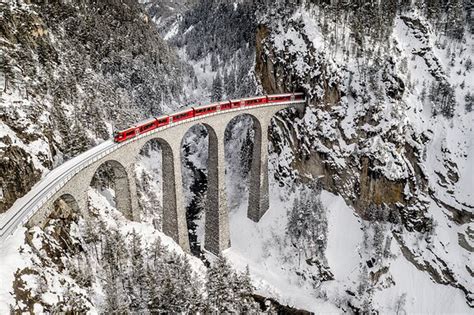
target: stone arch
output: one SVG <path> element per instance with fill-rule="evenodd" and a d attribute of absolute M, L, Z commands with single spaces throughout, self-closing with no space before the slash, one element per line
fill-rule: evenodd
<path fill-rule="evenodd" d="M 65 193 L 58 197 L 53 203 L 53 210 L 50 216 L 61 218 L 71 217 L 80 213 L 80 207 L 75 197 L 68 193 Z"/>
<path fill-rule="evenodd" d="M 176 190 L 176 186 L 174 164 L 174 154 L 172 148 L 168 142 L 161 138 L 151 138 L 140 148 L 140 156 L 148 144 L 152 146 L 155 144 L 159 145 L 161 152 L 161 183 L 162 207 L 161 230 L 167 235 L 177 241 L 179 238 L 177 210 Z"/>
<path fill-rule="evenodd" d="M 183 146 L 184 140 L 192 129 L 199 125 L 204 127 L 207 132 L 208 142 L 207 171 L 207 190 L 204 213 L 204 247 L 208 250 L 216 254 L 220 253 L 221 250 L 230 246 L 230 239 L 228 233 L 228 217 L 227 204 L 225 194 L 225 185 L 223 173 L 224 173 L 223 156 L 224 151 L 223 146 L 223 141 L 214 127 L 206 123 L 199 123 L 190 127 L 184 136 L 181 142 L 181 147 Z"/>
<path fill-rule="evenodd" d="M 249 117 L 252 122 L 253 138 L 253 145 L 251 151 L 251 161 L 249 169 L 249 191 L 247 217 L 256 222 L 258 222 L 268 208 L 269 204 L 268 197 L 268 148 L 267 129 L 268 127 L 265 123 L 262 129 L 262 122 L 254 115 L 248 113 L 244 113 L 233 118 L 226 126 L 226 137 L 228 137 L 229 128 L 234 128 L 236 122 L 235 121 L 242 118 L 242 116 Z"/>
<path fill-rule="evenodd" d="M 101 188 L 105 187 L 111 183 L 112 187 L 115 192 L 114 201 L 115 199 L 116 208 L 126 217 L 131 220 L 133 217 L 132 205 L 128 174 L 126 168 L 119 162 L 115 160 L 107 160 L 97 167 L 89 185 L 97 188 Z"/>

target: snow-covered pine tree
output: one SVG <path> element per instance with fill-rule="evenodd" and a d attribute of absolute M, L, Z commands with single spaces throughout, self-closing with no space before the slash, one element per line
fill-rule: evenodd
<path fill-rule="evenodd" d="M 219 62 L 216 54 L 214 53 L 212 53 L 211 56 L 211 71 L 213 71 L 213 72 L 217 70 L 219 66 Z"/>
<path fill-rule="evenodd" d="M 453 118 L 455 109 L 456 106 L 456 102 L 453 88 L 448 83 L 444 82 L 440 82 L 434 81 L 430 88 L 429 98 L 432 103 L 432 110 L 433 116 L 440 114 L 447 118 Z"/>
<path fill-rule="evenodd" d="M 212 88 L 211 100 L 214 101 L 218 101 L 222 100 L 223 96 L 224 96 L 224 92 L 222 79 L 219 71 L 218 71 L 213 81 Z"/>
<path fill-rule="evenodd" d="M 124 291 L 122 282 L 116 270 L 110 265 L 107 269 L 106 267 L 105 283 L 103 287 L 103 291 L 105 295 L 104 300 L 104 304 L 103 308 L 105 312 L 110 314 L 113 313 L 120 313 L 120 314 L 128 312 L 129 308 L 128 307 L 129 303 L 127 295 Z"/>
<path fill-rule="evenodd" d="M 151 264 L 153 265 L 157 265 L 159 261 L 163 261 L 166 250 L 165 246 L 162 244 L 160 238 L 156 238 L 152 244 L 149 250 L 149 254 L 148 258 Z"/>
<path fill-rule="evenodd" d="M 319 257 L 323 258 L 327 243 L 327 226 L 326 211 L 320 199 L 320 186 L 316 181 L 303 188 L 301 190 L 300 198 L 296 199 L 289 215 L 289 220 L 287 226 L 287 232 L 294 245 L 301 251 L 305 253 L 306 257 Z"/>
<path fill-rule="evenodd" d="M 465 95 L 465 108 L 467 112 L 471 112 L 473 110 L 474 104 L 474 95 L 469 92 Z"/>
<path fill-rule="evenodd" d="M 97 247 L 100 240 L 100 235 L 96 229 L 96 227 L 91 221 L 87 220 L 86 222 L 85 220 L 85 225 L 82 233 L 85 244 L 89 244 L 94 247 L 93 248 L 95 255 L 95 257 L 98 261 L 99 259 L 98 251 Z"/>
<path fill-rule="evenodd" d="M 229 98 L 231 98 L 235 97 L 236 84 L 235 77 L 235 68 L 233 67 L 228 71 L 226 71 L 224 78 L 224 85 L 226 93 Z"/>
<path fill-rule="evenodd" d="M 468 57 L 465 62 L 464 65 L 466 72 L 470 72 L 470 71 L 473 67 L 472 61 L 470 57 Z"/>
<path fill-rule="evenodd" d="M 247 264 L 245 272 L 241 274 L 235 273 L 234 276 L 234 285 L 236 296 L 236 301 L 239 314 L 254 314 L 260 312 L 260 308 L 252 296 L 254 291 L 254 287 L 252 284 L 250 276 L 249 266 Z"/>
<path fill-rule="evenodd" d="M 185 257 L 174 253 L 167 253 L 164 257 L 155 261 L 155 265 L 150 265 L 148 269 L 148 282 L 150 285 L 150 300 L 147 308 L 152 312 L 178 313 L 183 312 L 190 312 L 195 313 L 201 311 L 203 303 L 199 288 L 201 283 L 194 277 L 190 264 Z"/>
<path fill-rule="evenodd" d="M 83 128 L 77 120 L 73 125 L 71 133 L 67 139 L 67 149 L 66 153 L 68 157 L 73 157 L 84 151 L 89 147 L 90 143 L 85 133 Z"/>
<path fill-rule="evenodd" d="M 130 298 L 130 310 L 133 312 L 142 312 L 146 307 L 148 299 L 148 288 L 146 285 L 146 272 L 142 248 L 142 242 L 141 237 L 134 229 L 131 234 L 131 238 L 129 246 L 130 256 L 130 264 L 127 282 L 127 293 Z"/>
<path fill-rule="evenodd" d="M 119 231 L 114 229 L 105 230 L 103 237 L 102 246 L 102 252 L 101 263 L 104 268 L 108 270 L 109 274 L 106 278 L 113 278 L 121 283 L 121 289 L 124 289 L 126 285 L 125 281 L 126 267 L 128 263 L 128 259 L 129 255 L 125 241 L 124 237 L 122 235 Z M 115 282 L 113 285 L 116 286 Z"/>
<path fill-rule="evenodd" d="M 206 285 L 207 299 L 206 312 L 211 313 L 237 313 L 238 309 L 236 303 L 236 295 L 233 287 L 232 286 L 234 274 L 230 266 L 224 257 L 220 256 L 214 264 L 207 270 Z"/>

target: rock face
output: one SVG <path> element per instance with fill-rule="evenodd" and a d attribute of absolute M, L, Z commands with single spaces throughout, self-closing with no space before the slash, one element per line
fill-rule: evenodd
<path fill-rule="evenodd" d="M 0 186 L 2 190 L 2 198 L 0 198 L 0 209 L 8 209 L 19 196 L 26 194 L 29 190 L 41 177 L 41 172 L 37 169 L 35 167 L 29 154 L 19 147 L 10 145 L 3 153 L 3 158 L 1 155 L 2 160 L 0 166 L 0 172 L 2 175 L 0 179 Z M 4 140 L 7 144 L 9 142 Z"/>
<path fill-rule="evenodd" d="M 380 137 L 377 133 L 360 130 L 370 124 L 375 129 L 382 122 L 373 120 L 376 110 L 369 111 L 358 119 L 357 124 L 356 137 L 346 138 L 342 125 L 345 117 L 341 112 L 341 96 L 345 97 L 351 86 L 342 86 L 340 72 L 336 72 L 333 66 L 319 54 L 301 26 L 295 21 L 289 21 L 286 31 L 301 32 L 302 50 L 290 50 L 292 43 L 290 39 L 279 47 L 275 40 L 279 36 L 285 36 L 280 29 L 270 29 L 271 26 L 260 25 L 257 31 L 256 60 L 256 75 L 267 93 L 279 93 L 304 90 L 310 98 L 306 116 L 314 114 L 316 121 L 303 121 L 293 130 L 287 130 L 283 134 L 291 140 L 280 142 L 283 147 L 290 143 L 295 155 L 291 167 L 301 180 L 323 176 L 322 180 L 327 190 L 341 194 L 353 205 L 360 215 L 367 219 L 371 216 L 367 209 L 373 206 L 387 206 L 398 213 L 409 204 L 418 201 L 406 199 L 404 190 L 410 181 L 408 177 L 394 179 L 386 176 L 380 170 L 384 168 L 385 161 L 374 158 L 363 145 L 363 141 L 387 143 L 391 146 L 406 146 L 409 153 L 417 150 L 403 142 L 391 141 L 388 135 Z M 403 93 L 403 82 L 394 76 L 393 84 L 387 84 L 386 94 L 389 101 L 400 98 Z M 314 125 L 323 124 L 317 120 L 329 121 L 332 135 L 325 134 Z M 418 158 L 412 155 L 401 162 L 413 170 L 419 162 Z M 425 220 L 421 206 L 416 218 L 402 217 L 412 228 L 415 224 L 409 220 Z M 288 115 L 283 117 L 286 123 L 279 126 L 285 129 L 292 128 L 291 122 L 295 117 Z M 342 150 L 341 141 L 351 148 L 344 154 L 338 154 Z M 303 61 L 306 68 L 302 71 L 296 65 Z M 335 163 L 334 159 L 343 159 L 342 163 Z M 422 186 L 418 188 L 426 187 L 426 183 L 421 182 Z M 320 142 L 320 146 L 314 146 L 316 142 Z M 410 176 L 421 175 L 414 172 Z"/>
<path fill-rule="evenodd" d="M 182 101 L 183 95 L 182 89 L 187 71 L 174 52 L 161 38 L 156 28 L 136 1 L 112 1 L 87 1 L 76 4 L 64 1 L 45 4 L 35 1 L 7 1 L 0 4 L 2 19 L 0 30 L 0 118 L 0 160 L 3 173 L 0 184 L 5 196 L 0 202 L 0 213 L 5 211 L 37 181 L 43 172 L 76 155 L 110 136 L 114 128 L 121 128 L 149 116 L 161 114 L 164 106 L 171 108 Z M 15 183 L 11 183 L 11 178 L 20 178 Z"/>

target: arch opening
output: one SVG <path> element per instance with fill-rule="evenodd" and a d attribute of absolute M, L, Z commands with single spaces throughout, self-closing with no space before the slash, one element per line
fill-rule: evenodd
<path fill-rule="evenodd" d="M 262 135 L 260 122 L 255 116 L 248 114 L 242 114 L 232 119 L 226 126 L 224 137 L 225 157 L 226 179 L 229 210 L 234 213 L 240 207 L 245 205 L 247 210 L 249 206 L 249 194 L 252 190 L 250 184 L 253 173 L 257 172 L 260 173 L 260 158 L 259 153 Z"/>
<path fill-rule="evenodd" d="M 203 256 L 203 247 L 205 243 L 205 224 L 207 208 L 209 206 L 208 197 L 210 193 L 209 188 L 209 178 L 210 172 L 209 167 L 213 164 L 209 162 L 210 153 L 210 135 L 215 133 L 209 126 L 201 124 L 197 124 L 188 129 L 181 142 L 181 168 L 183 189 L 187 228 L 190 248 L 192 254 L 199 257 Z"/>
<path fill-rule="evenodd" d="M 53 210 L 49 217 L 54 218 L 73 218 L 80 214 L 80 210 L 79 205 L 76 199 L 70 194 L 63 194 L 53 202 Z"/>
<path fill-rule="evenodd" d="M 122 213 L 126 218 L 131 219 L 133 218 L 129 182 L 127 171 L 125 167 L 120 162 L 113 160 L 108 160 L 100 165 L 96 170 L 90 184 L 90 187 L 96 190 L 98 194 L 106 198 L 112 207 L 114 207 Z M 89 199 L 89 204 L 91 204 L 91 200 Z M 91 198 L 90 193 L 89 198 Z"/>
<path fill-rule="evenodd" d="M 174 163 L 174 155 L 171 147 L 168 142 L 160 138 L 155 138 L 150 140 L 141 148 L 137 162 L 135 166 L 135 172 L 137 180 L 137 188 L 138 202 L 140 209 L 141 221 L 152 221 L 156 229 L 163 231 L 165 234 L 176 240 L 178 239 L 178 234 L 176 204 L 176 197 Z"/>

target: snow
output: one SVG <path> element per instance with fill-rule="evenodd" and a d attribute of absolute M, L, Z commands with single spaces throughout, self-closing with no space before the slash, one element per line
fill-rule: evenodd
<path fill-rule="evenodd" d="M 142 222 L 130 221 L 125 218 L 121 212 L 116 209 L 108 196 L 111 192 L 107 191 L 104 193 L 91 188 L 88 191 L 89 202 L 91 207 L 99 210 L 101 218 L 105 220 L 107 226 L 116 228 L 122 235 L 129 235 L 134 229 L 141 236 L 144 246 L 148 246 L 154 242 L 156 238 L 160 238 L 162 244 L 171 250 L 181 255 L 185 254 L 181 247 L 171 238 L 156 229 L 151 222 Z M 187 255 L 190 264 L 194 271 L 204 279 L 205 269 L 203 262 L 194 256 Z"/>
<path fill-rule="evenodd" d="M 277 196 L 273 195 L 270 208 L 258 224 L 247 218 L 245 201 L 238 210 L 231 213 L 230 218 L 231 247 L 223 253 L 237 270 L 244 271 L 248 264 L 253 283 L 257 288 L 256 292 L 265 296 L 272 297 L 281 303 L 319 313 L 336 313 L 340 312 L 336 307 L 329 303 L 315 297 L 311 286 L 306 283 L 302 283 L 296 274 L 289 271 L 290 266 L 281 261 L 280 253 L 282 242 L 285 236 L 287 217 L 285 204 Z"/>
<path fill-rule="evenodd" d="M 179 29 L 179 25 L 180 25 L 178 20 L 176 21 L 175 21 L 169 31 L 167 32 L 163 38 L 164 40 L 168 40 L 172 38 L 178 34 Z"/>
<path fill-rule="evenodd" d="M 294 196 L 283 197 L 279 187 L 272 187 L 270 208 L 258 224 L 246 218 L 246 201 L 244 200 L 238 208 L 231 212 L 230 217 L 231 247 L 223 253 L 236 269 L 243 271 L 248 265 L 252 280 L 257 289 L 257 293 L 277 299 L 280 303 L 318 313 L 344 313 L 335 302 L 341 299 L 345 290 L 355 291 L 361 275 L 360 265 L 370 258 L 363 248 L 363 222 L 345 202 L 343 198 L 326 191 L 321 192 L 321 200 L 327 209 L 328 227 L 328 243 L 326 253 L 328 264 L 335 280 L 324 282 L 316 289 L 295 274 L 299 267 L 291 257 L 292 252 L 284 243 L 287 219 L 287 210 Z M 407 313 L 427 313 L 431 314 L 452 313 L 466 314 L 471 311 L 465 301 L 464 294 L 459 289 L 435 283 L 428 274 L 419 270 L 404 258 L 397 242 L 392 242 L 392 253 L 395 258 L 389 261 L 389 275 L 394 279 L 394 284 L 382 289 L 378 285 L 373 297 L 373 305 L 382 313 L 393 313 L 402 295 L 406 293 L 406 302 L 404 308 Z M 443 233 L 450 233 L 452 236 L 444 236 L 456 243 L 456 231 L 445 228 L 438 232 L 442 241 L 449 245 L 449 241 L 443 241 Z M 456 255 L 456 246 L 446 251 L 451 255 Z M 470 257 L 465 255 L 459 264 L 468 263 Z M 320 295 L 329 297 L 329 302 L 317 297 Z M 439 210 L 440 218 L 444 217 Z"/>
<path fill-rule="evenodd" d="M 459 46 L 454 42 L 437 33 L 431 32 L 419 38 L 419 34 L 415 34 L 401 19 L 397 17 L 393 35 L 407 60 L 410 78 L 414 85 L 414 90 L 407 97 L 407 102 L 411 107 L 408 113 L 409 124 L 419 132 L 426 130 L 432 134 L 432 138 L 427 146 L 427 153 L 424 165 L 430 179 L 431 186 L 437 197 L 448 203 L 458 207 L 463 204 L 474 205 L 474 196 L 470 188 L 474 183 L 474 168 L 474 149 L 473 145 L 474 133 L 474 112 L 467 113 L 464 108 L 464 96 L 466 92 L 474 90 L 474 80 L 472 80 L 472 73 L 466 73 L 462 64 L 474 49 L 474 41 L 472 36 L 465 35 L 466 42 Z M 428 89 L 434 78 L 429 71 L 434 71 L 448 80 L 455 90 L 457 105 L 454 117 L 450 121 L 440 116 L 432 117 L 430 101 L 421 102 L 419 98 L 424 84 Z M 436 184 L 439 180 L 437 173 L 447 177 L 445 159 L 456 163 L 459 177 L 457 182 L 444 189 Z M 423 58 L 412 53 L 421 49 L 428 50 Z M 464 90 L 459 86 L 463 81 L 465 85 Z M 413 16 L 420 18 L 418 13 L 414 11 Z M 454 60 L 448 51 L 454 53 Z M 445 194 L 448 189 L 453 194 Z M 460 51 L 458 47 L 466 47 Z M 427 23 L 421 18 L 422 23 Z"/>
<path fill-rule="evenodd" d="M 14 275 L 17 270 L 26 267 L 28 264 L 28 259 L 27 255 L 21 253 L 21 249 L 24 245 L 26 229 L 22 227 L 16 230 L 12 236 L 0 244 L 0 251 L 1 255 L 0 264 L 0 277 L 1 281 L 0 290 L 0 314 L 10 314 L 10 305 L 16 304 L 11 293 L 13 290 L 13 285 Z"/>
<path fill-rule="evenodd" d="M 402 294 L 407 294 L 407 302 L 404 308 L 407 314 L 421 313 L 430 314 L 468 314 L 473 312 L 466 303 L 464 295 L 460 290 L 452 287 L 434 283 L 427 273 L 421 272 L 404 258 L 398 249 L 395 252 L 397 259 L 391 264 L 390 271 L 395 280 L 396 285 L 384 290 L 377 291 L 374 299 L 374 303 L 381 313 L 389 313 L 394 312 L 395 308 L 394 306 Z"/>
<path fill-rule="evenodd" d="M 327 207 L 328 215 L 328 244 L 326 252 L 328 263 L 335 277 L 336 281 L 345 281 L 350 280 L 361 259 L 357 251 L 362 235 L 360 219 L 354 214 L 354 210 L 347 206 L 342 197 L 334 195 L 323 190 L 321 197 L 323 204 Z M 341 233 L 342 228 L 344 232 Z"/>

